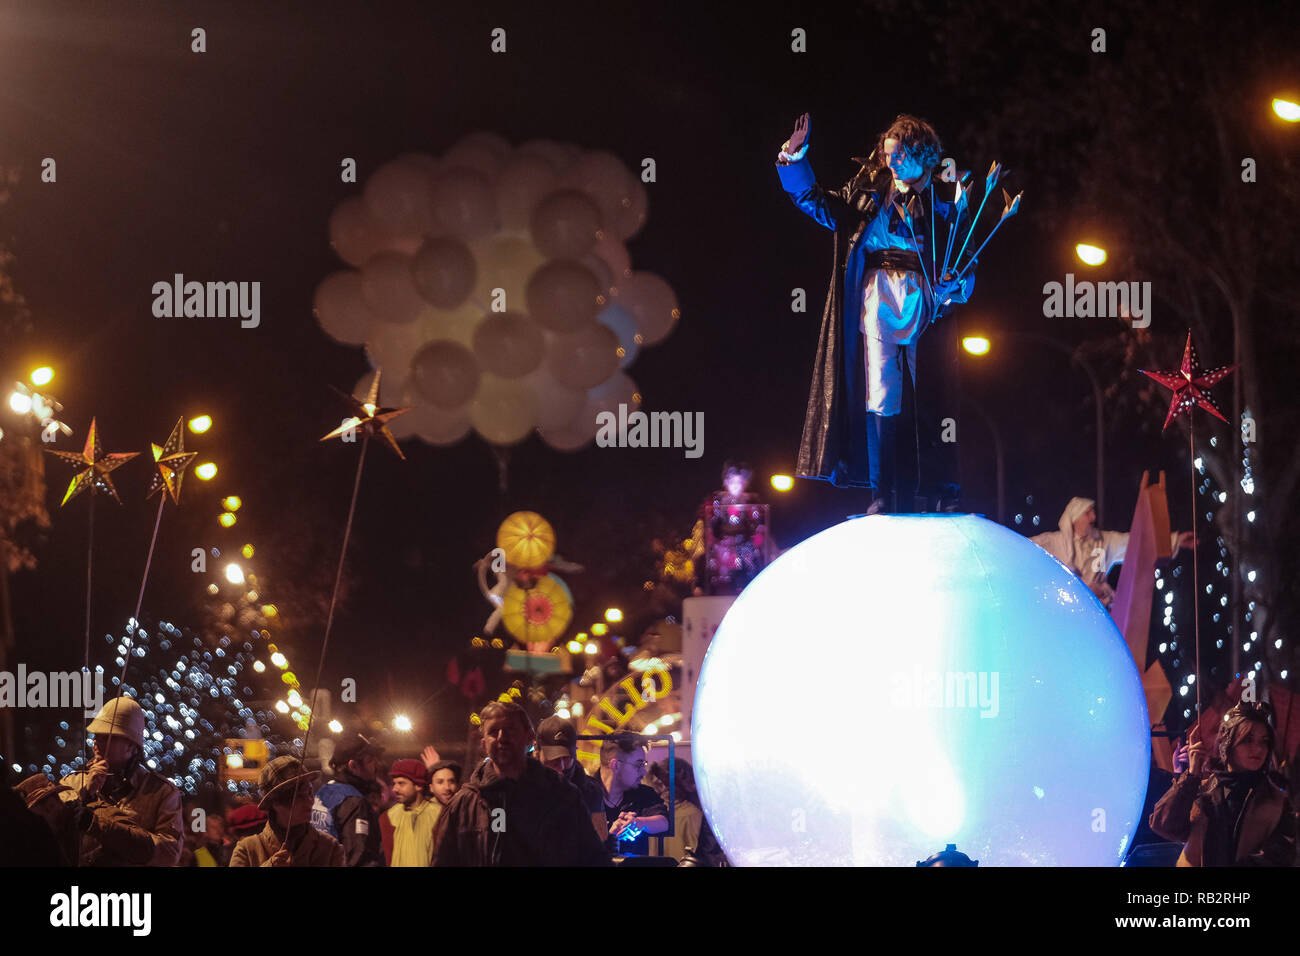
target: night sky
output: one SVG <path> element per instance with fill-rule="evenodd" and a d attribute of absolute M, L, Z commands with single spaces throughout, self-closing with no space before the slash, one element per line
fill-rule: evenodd
<path fill-rule="evenodd" d="M 215 482 L 187 478 L 180 510 L 165 513 L 145 610 L 182 625 L 197 619 L 207 578 L 190 573 L 190 548 L 255 543 L 269 601 L 279 574 L 307 583 L 333 580 L 358 447 L 318 441 L 347 411 L 330 386 L 349 390 L 368 367 L 362 350 L 333 343 L 311 315 L 315 285 L 342 264 L 329 248 L 327 218 L 383 162 L 406 151 L 440 154 L 468 131 L 490 130 L 517 144 L 538 136 L 614 152 L 635 170 L 646 155 L 657 161 L 645 228 L 628 244 L 634 266 L 667 278 L 683 312 L 675 332 L 628 368 L 650 409 L 705 412 L 705 456 L 692 461 L 673 449 L 553 451 L 534 435 L 509 451 L 509 490 L 500 493 L 491 449 L 476 436 L 448 449 L 405 441 L 406 463 L 376 445 L 368 455 L 348 564 L 349 588 L 332 636 L 325 685 L 353 675 L 369 699 L 412 709 L 441 687 L 448 657 L 463 654 L 488 613 L 470 565 L 491 547 L 500 518 L 521 507 L 543 513 L 557 529 L 560 553 L 589 570 L 568 577 L 583 625 L 613 603 L 636 615 L 656 536 L 686 535 L 725 458 L 748 459 L 762 492 L 771 473 L 793 471 L 831 259 L 831 236 L 795 210 L 779 187 L 772 162 L 800 112 L 813 114 L 812 162 L 823 183 L 839 186 L 897 112 L 928 117 L 962 166 L 981 176 L 995 157 L 1012 169 L 1007 188 L 1026 191 L 1021 213 L 984 253 L 974 302 L 951 317 L 964 328 L 1038 331 L 1073 345 L 1100 330 L 1087 320 L 1041 318 L 1042 286 L 1072 269 L 1073 234 L 1035 217 L 1035 172 L 1010 155 L 969 155 L 961 142 L 993 87 L 955 91 L 927 74 L 923 42 L 900 23 L 895 42 L 873 41 L 878 15 L 807 7 L 745 7 L 745 15 L 652 5 L 528 5 L 484 11 L 446 4 L 237 4 L 47 3 L 0 6 L 0 161 L 22 173 L 0 215 L 0 237 L 15 255 L 14 282 L 33 310 L 34 335 L 0 347 L 2 373 L 16 379 L 37 363 L 56 367 L 55 392 L 76 434 L 57 447 L 77 451 L 94 414 L 108 451 L 145 450 L 183 416 L 212 413 L 216 427 L 186 444 L 220 465 Z M 963 387 L 997 419 L 1007 446 L 1008 512 L 1040 515 L 1048 531 L 1071 495 L 1094 496 L 1091 389 L 1065 355 L 1021 341 L 977 367 L 964 360 Z M 13 577 L 19 657 L 33 667 L 72 668 L 80 664 L 87 499 L 56 508 L 70 471 L 47 463 L 52 526 L 39 548 L 40 569 Z M 144 457 L 114 473 L 125 507 L 96 502 L 95 643 L 129 616 L 154 517 Z M 237 319 L 154 318 L 152 284 L 180 272 L 188 279 L 262 282 L 261 327 L 241 330 Z M 1186 447 L 1153 431 L 1108 439 L 1107 527 L 1126 529 L 1144 466 L 1186 475 Z M 773 533 L 785 547 L 866 507 L 865 494 L 802 481 L 774 503 Z M 966 508 L 993 512 L 993 459 L 983 424 L 972 418 L 961 449 Z M 323 619 L 295 619 L 282 642 L 306 684 L 314 668 Z M 434 737 L 460 737 L 465 709 L 454 702 L 438 711 Z M 226 533 L 214 521 L 222 494 L 244 499 L 237 527 Z M 810 54 L 790 53 L 791 25 L 809 30 Z M 341 158 L 356 157 L 361 183 L 340 183 Z M 790 289 L 808 289 L 809 312 L 791 315 Z M 489 30 L 507 28 L 508 53 L 490 53 Z M 190 29 L 207 29 L 207 53 L 190 52 Z M 42 158 L 57 159 L 58 183 L 40 182 Z M 1175 526 L 1187 526 L 1185 497 L 1171 499 Z"/>

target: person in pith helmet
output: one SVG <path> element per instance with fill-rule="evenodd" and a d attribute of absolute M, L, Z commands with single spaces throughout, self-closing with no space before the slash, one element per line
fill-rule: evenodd
<path fill-rule="evenodd" d="M 93 758 L 85 771 L 66 775 L 60 783 L 69 789 L 60 792 L 60 799 L 81 804 L 89 812 L 81 814 L 84 828 L 78 863 L 82 866 L 176 866 L 183 846 L 182 792 L 165 778 L 142 767 L 146 718 L 138 702 L 124 695 L 107 702 L 86 729 L 94 735 Z"/>
<path fill-rule="evenodd" d="M 310 821 L 314 791 L 321 773 L 308 770 L 298 758 L 283 754 L 265 765 L 259 773 L 259 788 L 262 795 L 257 808 L 267 816 L 266 826 L 259 832 L 239 840 L 231 858 L 230 867 L 341 867 L 345 865 L 344 849 L 333 837 L 314 828 Z"/>

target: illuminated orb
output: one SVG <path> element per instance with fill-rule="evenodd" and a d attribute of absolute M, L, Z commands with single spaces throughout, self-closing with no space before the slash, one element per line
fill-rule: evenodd
<path fill-rule="evenodd" d="M 1149 723 L 1140 677 L 1122 637 L 1097 599 L 1062 564 L 1019 534 L 972 514 L 859 517 L 828 529 L 782 554 L 745 589 L 720 624 L 704 662 L 694 701 L 692 746 L 703 805 L 726 854 L 738 865 L 913 865 L 952 843 L 981 865 L 1118 865 L 1140 821 L 1150 758 Z"/>

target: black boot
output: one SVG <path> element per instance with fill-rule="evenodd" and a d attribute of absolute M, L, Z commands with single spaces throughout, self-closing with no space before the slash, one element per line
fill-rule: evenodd
<path fill-rule="evenodd" d="M 867 437 L 869 476 L 873 500 L 867 514 L 895 512 L 896 434 L 898 416 L 885 416 L 868 412 L 867 417 Z"/>

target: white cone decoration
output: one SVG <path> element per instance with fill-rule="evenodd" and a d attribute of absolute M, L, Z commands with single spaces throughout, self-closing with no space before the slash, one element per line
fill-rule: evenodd
<path fill-rule="evenodd" d="M 384 370 L 385 401 L 413 408 L 391 424 L 394 435 L 442 446 L 456 443 L 473 430 L 495 445 L 513 445 L 536 431 L 552 449 L 577 451 L 595 439 L 597 413 L 640 404 L 639 390 L 626 373 L 641 348 L 664 341 L 680 316 L 675 293 L 661 277 L 634 269 L 625 244 L 645 224 L 648 196 L 640 178 L 613 153 L 538 138 L 515 147 L 497 134 L 482 131 L 466 135 L 440 157 L 408 152 L 376 168 L 357 194 L 340 202 L 329 219 L 329 242 L 348 268 L 326 277 L 317 288 L 313 307 L 321 329 L 341 344 L 364 345 L 371 364 Z"/>

